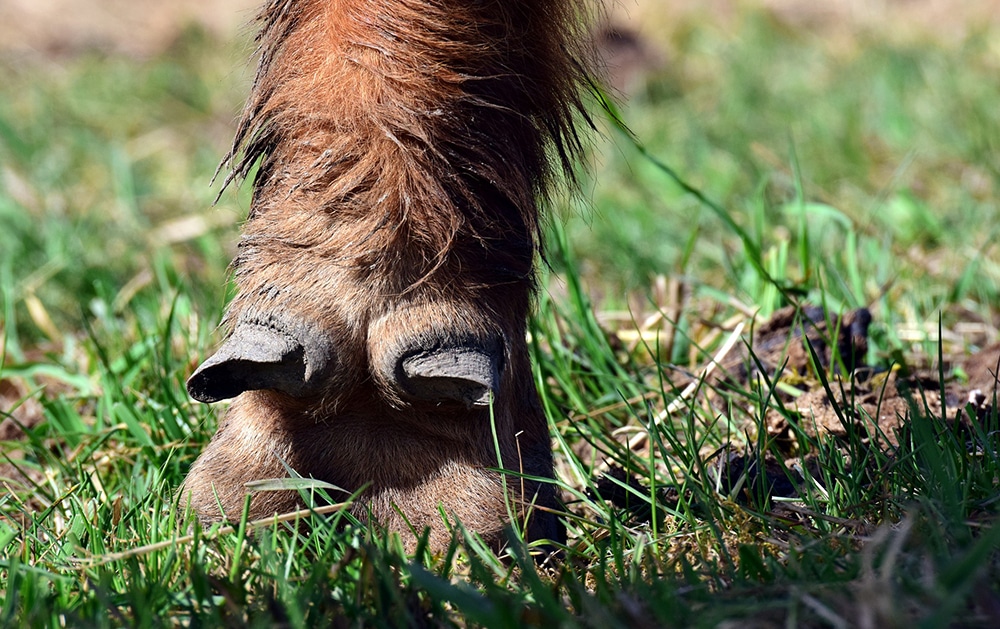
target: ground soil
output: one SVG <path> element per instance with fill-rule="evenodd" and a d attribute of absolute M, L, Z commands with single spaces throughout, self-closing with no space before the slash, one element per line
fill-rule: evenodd
<path fill-rule="evenodd" d="M 816 444 L 820 442 L 840 448 L 847 461 L 859 448 L 879 450 L 889 461 L 901 451 L 911 450 L 929 434 L 941 438 L 959 438 L 972 452 L 995 448 L 1000 422 L 997 406 L 1000 395 L 1000 343 L 995 343 L 969 355 L 944 356 L 944 365 L 897 364 L 888 369 L 864 364 L 871 313 L 864 309 L 845 313 L 828 313 L 812 305 L 800 309 L 784 308 L 766 320 L 753 322 L 751 329 L 729 353 L 718 357 L 714 370 L 698 369 L 699 391 L 687 404 L 708 407 L 709 415 L 754 418 L 759 416 L 757 396 L 768 396 L 769 404 L 762 424 L 750 420 L 739 432 L 748 438 L 744 447 L 709 448 L 702 453 L 723 495 L 735 491 L 737 500 L 758 503 L 764 497 L 795 497 L 805 485 L 803 470 L 814 480 L 824 478 L 817 468 Z M 631 499 L 623 485 L 642 487 L 640 477 L 608 464 L 596 485 L 597 492 L 641 521 L 649 517 L 648 503 Z M 649 442 L 632 434 L 629 444 L 639 459 L 649 458 Z M 670 379 L 679 392 L 693 383 L 690 375 L 678 368 Z M 662 498 L 669 504 L 677 498 L 677 489 L 666 488 L 673 495 Z M 911 424 L 917 416 L 925 422 L 920 432 Z M 768 444 L 765 452 L 755 451 L 760 442 Z M 857 473 L 878 473 L 867 469 Z"/>
<path fill-rule="evenodd" d="M 250 21 L 260 0 L 3 0 L 0 4 L 0 50 L 9 53 L 54 56 L 60 56 L 95 50 L 137 56 L 153 55 L 167 48 L 185 28 L 195 24 L 224 37 L 233 37 Z"/>
<path fill-rule="evenodd" d="M 951 0 L 828 0 L 822 3 L 811 0 L 607 0 L 608 12 L 613 21 L 630 24 L 654 41 L 657 33 L 668 34 L 675 32 L 678 27 L 694 20 L 728 27 L 743 9 L 760 9 L 788 26 L 826 34 L 840 31 L 866 31 L 893 36 L 910 33 L 946 37 L 963 37 L 972 29 L 982 27 L 989 23 L 1000 23 L 1000 0 L 964 0 L 958 3 Z"/>
<path fill-rule="evenodd" d="M 816 460 L 812 445 L 823 439 L 828 443 L 841 444 L 847 460 L 858 444 L 884 452 L 891 458 L 899 449 L 911 449 L 927 435 L 954 435 L 973 451 L 994 447 L 999 426 L 997 406 L 1000 368 L 1000 343 L 991 344 L 970 355 L 945 356 L 943 365 L 897 364 L 888 369 L 866 366 L 859 358 L 867 349 L 868 312 L 858 311 L 825 317 L 798 314 L 788 307 L 760 326 L 760 334 L 745 344 L 740 356 L 724 365 L 724 373 L 715 377 L 712 389 L 772 391 L 772 400 L 760 428 L 766 431 L 770 450 L 763 456 L 750 450 L 725 449 L 711 463 L 723 489 L 745 485 L 745 498 L 763 495 L 794 497 L 800 489 L 791 470 L 809 469 Z M 926 422 L 922 431 L 916 431 L 912 423 L 917 416 Z M 748 434 L 756 433 L 756 427 L 748 427 Z M 836 358 L 834 351 L 850 356 Z M 817 373 L 817 361 L 825 374 Z M 735 394 L 725 400 L 740 399 Z"/>
<path fill-rule="evenodd" d="M 825 34 L 868 32 L 896 37 L 910 33 L 959 38 L 975 28 L 1000 21 L 1000 0 L 829 0 L 820 3 L 813 0 L 606 0 L 608 19 L 618 27 L 635 32 L 656 51 L 645 61 L 654 61 L 667 51 L 669 38 L 695 21 L 727 27 L 742 8 L 760 8 L 792 27 Z M 187 25 L 198 24 L 224 37 L 234 37 L 250 20 L 262 0 L 5 0 L 0 3 L 0 51 L 49 55 L 62 55 L 94 49 L 140 56 L 153 55 L 167 47 Z"/>

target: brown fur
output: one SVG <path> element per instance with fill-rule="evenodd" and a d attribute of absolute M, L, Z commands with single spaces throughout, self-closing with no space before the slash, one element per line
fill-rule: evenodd
<path fill-rule="evenodd" d="M 553 475 L 548 433 L 531 376 L 525 334 L 539 235 L 539 199 L 547 193 L 554 170 L 566 169 L 581 146 L 573 124 L 579 111 L 581 10 L 576 0 L 272 0 L 262 9 L 258 72 L 231 151 L 232 178 L 246 176 L 259 159 L 253 201 L 234 265 L 239 292 L 226 313 L 230 328 L 247 322 L 266 327 L 277 317 L 319 329 L 332 347 L 333 361 L 317 394 L 295 397 L 270 389 L 248 390 L 238 397 L 185 482 L 185 492 L 203 520 L 240 513 L 247 481 L 287 476 L 285 466 L 352 491 L 367 485 L 366 504 L 358 509 L 396 530 L 407 530 L 397 508 L 419 529 L 431 525 L 435 544 L 443 543 L 439 507 L 471 529 L 497 541 L 507 512 L 496 453 L 489 409 L 411 397 L 399 383 L 398 358 L 408 352 L 448 345 L 484 347 L 499 337 L 502 370 L 492 412 L 504 467 L 540 477 Z M 517 502 L 554 506 L 552 488 L 507 476 L 509 495 Z M 253 518 L 297 508 L 300 498 L 291 492 L 255 494 L 251 509 Z M 535 513 L 530 537 L 554 536 L 554 519 Z"/>

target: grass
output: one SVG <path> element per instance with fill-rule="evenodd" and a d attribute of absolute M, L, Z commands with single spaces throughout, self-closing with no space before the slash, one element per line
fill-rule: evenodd
<path fill-rule="evenodd" d="M 442 555 L 405 556 L 396 540 L 338 515 L 302 514 L 312 526 L 242 522 L 232 529 L 196 528 L 175 502 L 175 488 L 214 430 L 216 410 L 189 401 L 182 382 L 212 346 L 238 222 L 247 205 L 247 190 L 226 194 L 215 208 L 210 180 L 246 86 L 241 54 L 192 29 L 160 57 L 143 61 L 101 56 L 0 61 L 0 301 L 3 345 L 0 381 L 21 383 L 22 410 L 35 403 L 43 420 L 3 446 L 5 489 L 0 496 L 0 622 L 3 626 L 318 625 L 694 627 L 755 626 L 992 626 L 1000 612 L 997 410 L 975 417 L 961 433 L 918 392 L 897 447 L 877 447 L 855 431 L 842 438 L 809 432 L 799 420 L 790 422 L 796 450 L 816 463 L 792 462 L 764 428 L 769 417 L 793 415 L 780 391 L 795 379 L 775 372 L 716 394 L 710 378 L 685 398 L 681 393 L 748 314 L 808 301 L 837 311 L 865 306 L 875 315 L 867 358 L 876 368 L 928 369 L 943 384 L 956 357 L 998 339 L 1000 267 L 997 254 L 1000 120 L 994 31 L 951 44 L 890 43 L 860 38 L 847 50 L 748 12 L 729 36 L 698 23 L 679 28 L 670 41 L 672 56 L 620 115 L 632 134 L 607 117 L 585 195 L 550 225 L 547 261 L 531 333 L 535 372 L 550 423 L 571 540 L 558 564 L 537 566 L 516 536 L 500 558 L 457 527 L 454 548 Z M 813 389 L 852 387 L 819 367 L 802 376 Z M 783 478 L 800 482 L 796 498 L 782 497 L 772 485 Z M 736 454 L 745 468 L 728 476 L 720 461 Z"/>

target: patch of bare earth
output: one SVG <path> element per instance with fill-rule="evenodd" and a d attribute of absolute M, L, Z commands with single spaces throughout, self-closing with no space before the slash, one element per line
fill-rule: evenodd
<path fill-rule="evenodd" d="M 24 379 L 16 377 L 1 377 L 0 382 L 0 443 L 8 442 L 7 446 L 0 448 L 0 488 L 14 489 L 25 489 L 42 480 L 42 475 L 35 470 L 21 464 L 22 452 L 14 443 L 22 440 L 25 436 L 24 431 L 32 429 L 44 421 L 44 409 Z"/>
<path fill-rule="evenodd" d="M 10 53 L 56 56 L 94 50 L 137 56 L 152 56 L 168 47 L 186 27 L 194 24 L 225 37 L 230 37 L 252 19 L 259 0 L 5 0 L 0 5 L 0 50 Z"/>
<path fill-rule="evenodd" d="M 709 470 L 723 493 L 734 493 L 737 499 L 757 503 L 763 496 L 796 497 L 805 485 L 806 471 L 814 483 L 824 476 L 817 468 L 815 445 L 821 440 L 840 448 L 847 462 L 858 447 L 879 450 L 890 459 L 902 448 L 909 448 L 911 439 L 920 438 L 912 424 L 916 417 L 926 422 L 923 434 L 943 435 L 950 432 L 971 450 L 994 448 L 998 425 L 997 401 L 1000 396 L 1000 341 L 969 354 L 944 354 L 942 365 L 928 364 L 919 356 L 913 356 L 913 365 L 897 364 L 888 369 L 866 365 L 871 314 L 867 309 L 832 314 L 814 305 L 784 308 L 764 321 L 744 320 L 717 354 L 693 369 L 674 368 L 669 379 L 681 397 L 656 417 L 661 422 L 700 406 L 708 416 L 759 418 L 758 394 L 769 401 L 762 423 L 749 419 L 741 429 L 751 445 L 757 442 L 758 431 L 765 431 L 769 449 L 762 457 L 749 446 L 740 449 L 732 446 L 713 451 L 714 445 L 701 452 L 711 463 Z M 605 477 L 596 485 L 602 496 L 642 520 L 649 505 L 631 504 L 623 485 L 639 485 L 639 479 L 614 466 L 605 466 Z M 644 433 L 629 431 L 628 446 L 642 459 L 650 458 L 649 445 Z M 611 335 L 625 347 L 631 334 L 620 332 Z M 659 333 L 646 340 L 652 345 L 663 340 Z"/>
<path fill-rule="evenodd" d="M 1000 0 L 966 0 L 959 2 L 944 0 L 830 0 L 823 2 L 808 0 L 603 0 L 605 8 L 602 26 L 595 31 L 595 45 L 606 65 L 609 82 L 620 94 L 628 94 L 641 83 L 643 75 L 655 71 L 669 61 L 674 53 L 672 42 L 695 28 L 711 28 L 734 32 L 746 11 L 759 11 L 785 27 L 817 37 L 834 49 L 848 52 L 865 39 L 916 42 L 932 40 L 947 43 L 961 42 L 973 33 L 1000 27 Z"/>
<path fill-rule="evenodd" d="M 880 33 L 888 37 L 930 36 L 936 38 L 963 38 L 975 30 L 1000 23 L 1000 0 L 965 0 L 958 2 L 947 0 L 829 0 L 822 2 L 807 0 L 604 0 L 609 21 L 629 25 L 653 41 L 660 40 L 695 22 L 730 28 L 746 10 L 762 10 L 788 26 L 828 35 L 840 33 Z"/>
<path fill-rule="evenodd" d="M 880 0 L 829 0 L 823 3 L 810 0 L 604 0 L 609 23 L 637 34 L 654 49 L 662 48 L 671 35 L 695 22 L 723 27 L 732 26 L 740 13 L 748 9 L 762 9 L 789 26 L 826 34 L 879 33 L 889 37 L 913 35 L 962 38 L 972 30 L 1000 23 L 1000 0 Z M 48 54 L 64 54 L 93 49 L 143 56 L 163 51 L 189 24 L 197 24 L 228 38 L 248 23 L 263 0 L 5 0 L 0 3 L 0 50 Z M 618 63 L 654 63 L 659 59 L 657 51 L 639 52 L 637 60 L 632 41 L 611 41 L 626 58 Z"/>

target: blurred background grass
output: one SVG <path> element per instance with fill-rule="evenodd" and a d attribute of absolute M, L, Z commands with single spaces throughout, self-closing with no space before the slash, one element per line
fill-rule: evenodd
<path fill-rule="evenodd" d="M 975 345 L 994 340 L 1000 276 L 997 251 L 998 109 L 996 2 L 970 2 L 951 10 L 931 0 L 873 5 L 842 0 L 817 8 L 806 2 L 643 2 L 612 6 L 606 28 L 595 35 L 624 108 L 624 121 L 647 149 L 730 213 L 755 239 L 774 274 L 804 293 L 823 291 L 826 299 L 848 306 L 869 305 L 890 329 L 918 328 L 943 310 L 948 329 L 976 330 Z M 96 1 L 82 5 L 87 18 L 66 24 L 70 10 L 59 1 L 4 4 L 5 25 L 18 24 L 0 55 L 0 264 L 7 340 L 30 345 L 82 328 L 99 301 L 120 312 L 137 292 L 184 286 L 207 316 L 216 316 L 238 224 L 247 208 L 246 191 L 227 191 L 213 208 L 212 174 L 229 141 L 250 74 L 248 32 L 238 28 L 254 6 L 247 0 L 173 4 Z M 674 183 L 610 125 L 602 124 L 583 195 L 556 213 L 568 234 L 581 274 L 599 310 L 640 315 L 656 305 L 656 277 L 668 275 L 724 310 L 730 298 L 771 312 L 783 299 L 745 271 L 743 243 L 720 220 Z"/>

